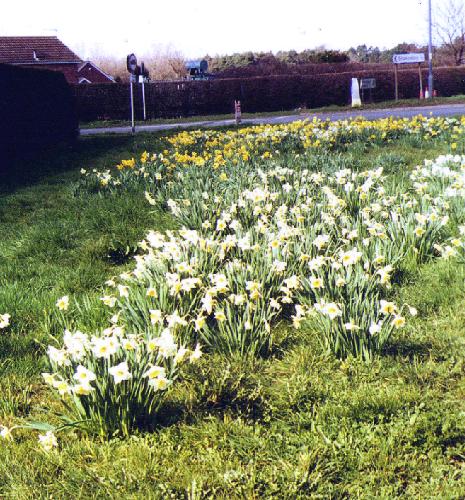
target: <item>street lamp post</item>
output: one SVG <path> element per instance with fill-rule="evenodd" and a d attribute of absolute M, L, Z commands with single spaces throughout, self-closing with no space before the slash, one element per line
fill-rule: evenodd
<path fill-rule="evenodd" d="M 428 64 L 429 68 L 428 81 L 429 99 L 433 97 L 433 80 L 432 59 L 433 55 L 432 54 L 432 13 L 431 0 L 428 0 L 428 27 L 429 31 L 428 52 Z"/>

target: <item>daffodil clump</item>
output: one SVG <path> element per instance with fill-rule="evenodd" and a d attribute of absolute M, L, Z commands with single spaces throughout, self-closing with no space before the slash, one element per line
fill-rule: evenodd
<path fill-rule="evenodd" d="M 179 367 L 186 361 L 194 362 L 202 354 L 199 347 L 192 351 L 179 344 L 168 329 L 162 330 L 158 336 L 152 335 L 125 333 L 124 328 L 114 324 L 99 335 L 91 335 L 78 331 L 65 331 L 62 345 L 58 347 L 50 345 L 47 352 L 52 372 L 42 374 L 45 382 L 55 390 L 75 416 L 76 420 L 82 427 L 99 432 L 103 436 L 113 435 L 118 432 L 126 435 L 138 425 L 150 426 L 156 423 L 157 413 L 167 390 L 177 378 Z M 59 307 L 62 303 L 60 298 Z"/>
<path fill-rule="evenodd" d="M 90 192 L 109 192 L 119 188 L 131 189 L 141 184 L 163 189 L 167 182 L 176 182 L 176 173 L 180 168 L 191 167 L 205 167 L 220 171 L 229 164 L 240 165 L 251 163 L 271 161 L 289 153 L 303 155 L 343 148 L 357 141 L 369 144 L 381 144 L 402 138 L 415 138 L 419 141 L 429 141 L 433 139 L 440 139 L 446 141 L 456 141 L 462 139 L 465 131 L 465 118 L 424 117 L 420 115 L 409 119 L 389 118 L 373 121 L 360 118 L 333 122 L 314 119 L 279 125 L 261 125 L 225 131 L 211 130 L 184 131 L 164 139 L 164 148 L 161 153 L 151 154 L 145 152 L 138 158 L 123 160 L 116 166 L 118 172 L 115 176 L 109 169 L 102 171 L 83 169 L 80 189 Z M 452 142 L 452 146 L 456 146 L 456 142 Z"/>
<path fill-rule="evenodd" d="M 368 359 L 381 350 L 395 330 L 404 327 L 407 317 L 416 314 L 416 310 L 407 304 L 397 305 L 391 301 L 391 277 L 403 266 L 417 264 L 434 255 L 453 255 L 446 244 L 463 216 L 460 208 L 463 199 L 456 195 L 454 203 L 447 201 L 462 175 L 463 158 L 457 157 L 454 174 L 446 178 L 430 174 L 444 163 L 443 156 L 414 170 L 409 183 L 401 188 L 391 184 L 381 168 L 360 172 L 344 168 L 329 174 L 308 170 L 306 158 L 297 157 L 290 167 L 281 167 L 278 161 L 262 167 L 251 164 L 226 163 L 221 170 L 186 167 L 176 175 L 176 181 L 157 180 L 145 194 L 148 203 L 164 205 L 185 229 L 164 234 L 151 231 L 140 244 L 143 254 L 136 256 L 136 269 L 108 282 L 108 294 L 101 298 L 108 307 L 117 309 L 118 319 L 127 330 L 156 336 L 166 329 L 186 345 L 193 346 L 199 341 L 209 349 L 226 354 L 254 355 L 268 351 L 273 343 L 273 324 L 289 316 L 297 329 L 305 320 L 314 324 L 325 347 L 340 357 L 353 355 Z M 462 245 L 462 239 L 452 238 L 456 247 Z"/>

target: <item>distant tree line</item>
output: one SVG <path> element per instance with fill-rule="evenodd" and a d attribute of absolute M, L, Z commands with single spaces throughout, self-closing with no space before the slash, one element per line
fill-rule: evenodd
<path fill-rule="evenodd" d="M 360 65 L 373 64 L 383 65 L 392 64 L 393 55 L 401 53 L 423 53 L 427 55 L 428 47 L 405 42 L 388 49 L 382 49 L 364 44 L 343 51 L 319 49 L 307 50 L 300 52 L 294 50 L 280 51 L 275 54 L 268 52 L 248 52 L 210 57 L 205 57 L 209 64 L 209 71 L 218 77 L 245 77 L 292 74 L 307 74 L 346 71 L 351 69 L 347 66 L 356 63 Z M 455 38 L 455 43 L 443 43 L 433 48 L 433 58 L 435 66 L 458 66 L 464 64 L 465 36 Z M 354 65 L 352 69 L 358 69 Z"/>
<path fill-rule="evenodd" d="M 409 43 L 401 43 L 390 49 L 381 49 L 376 46 L 359 45 L 356 47 L 351 47 L 347 52 L 349 59 L 354 62 L 365 63 L 379 63 L 383 64 L 392 63 L 392 58 L 394 54 L 402 53 L 421 52 L 425 53 L 428 48 Z"/>
<path fill-rule="evenodd" d="M 411 53 L 423 53 L 427 55 L 428 48 L 427 45 L 422 46 L 410 43 L 401 43 L 392 48 L 383 50 L 376 46 L 374 47 L 365 45 L 360 45 L 356 47 L 351 47 L 347 52 L 350 61 L 361 63 L 372 63 L 387 64 L 392 63 L 392 58 L 394 54 Z M 433 58 L 435 66 L 459 66 L 464 64 L 465 36 L 465 29 L 464 33 L 459 37 L 454 38 L 448 42 L 444 42 L 433 47 Z"/>
<path fill-rule="evenodd" d="M 245 67 L 250 65 L 267 66 L 293 65 L 308 64 L 335 63 L 349 62 L 349 58 L 348 53 L 336 50 L 314 49 L 308 49 L 300 52 L 294 50 L 284 51 L 280 51 L 275 54 L 271 52 L 254 52 L 250 51 L 241 53 L 235 53 L 231 55 L 224 55 L 211 57 L 207 55 L 205 58 L 209 63 L 209 70 L 213 72 L 221 72 L 227 69 Z"/>

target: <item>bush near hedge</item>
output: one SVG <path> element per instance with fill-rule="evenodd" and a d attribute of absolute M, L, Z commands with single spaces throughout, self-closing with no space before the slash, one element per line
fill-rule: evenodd
<path fill-rule="evenodd" d="M 278 75 L 263 77 L 225 79 L 198 81 L 154 82 L 145 85 L 147 115 L 148 119 L 233 113 L 234 100 L 241 100 L 243 112 L 257 112 L 287 110 L 300 107 L 315 108 L 330 105 L 347 105 L 350 101 L 350 88 L 351 78 L 376 78 L 376 86 L 372 96 L 374 101 L 382 101 L 394 98 L 394 70 L 361 70 L 335 74 L 331 73 L 312 75 Z M 128 86 L 124 84 L 102 85 L 73 86 L 79 120 L 88 121 L 102 119 L 128 119 L 130 115 L 130 107 Z M 434 84 L 439 96 L 449 96 L 465 93 L 465 68 L 447 68 L 434 68 Z M 399 69 L 399 99 L 419 97 L 419 78 L 417 69 Z M 134 86 L 136 119 L 142 119 L 142 93 L 140 84 Z M 427 68 L 422 70 L 423 86 L 427 86 Z"/>

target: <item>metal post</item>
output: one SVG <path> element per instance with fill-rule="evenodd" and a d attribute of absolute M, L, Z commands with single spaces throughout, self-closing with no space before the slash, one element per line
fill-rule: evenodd
<path fill-rule="evenodd" d="M 421 68 L 421 63 L 418 63 L 419 76 L 420 92 L 420 99 L 422 99 L 423 93 L 422 75 Z"/>
<path fill-rule="evenodd" d="M 432 98 L 434 90 L 433 87 L 433 81 L 432 58 L 433 58 L 432 51 L 432 11 L 431 0 L 428 0 L 428 25 L 429 31 L 428 54 L 428 59 L 429 67 L 428 82 L 429 98 Z"/>
<path fill-rule="evenodd" d="M 398 101 L 398 72 L 397 63 L 394 64 L 395 78 L 395 101 Z"/>
<path fill-rule="evenodd" d="M 142 91 L 143 109 L 143 119 L 145 122 L 146 118 L 146 107 L 145 94 L 145 90 L 144 81 L 145 79 L 143 75 L 142 77 Z"/>
<path fill-rule="evenodd" d="M 131 111 L 131 125 L 133 135 L 135 133 L 134 114 L 134 105 L 133 86 L 133 76 L 131 73 L 130 78 L 130 91 Z"/>

